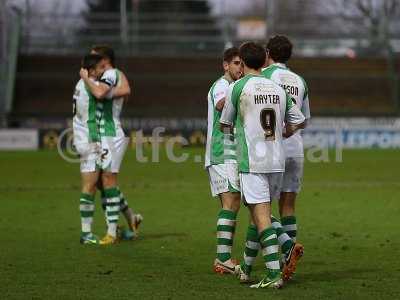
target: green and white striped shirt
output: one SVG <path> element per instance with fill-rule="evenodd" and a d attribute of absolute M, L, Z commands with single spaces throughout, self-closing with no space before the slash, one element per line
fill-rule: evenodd
<path fill-rule="evenodd" d="M 205 167 L 212 165 L 234 162 L 236 162 L 236 158 L 235 145 L 233 140 L 233 136 L 225 135 L 220 130 L 220 122 L 221 112 L 216 109 L 216 106 L 219 101 L 226 97 L 227 90 L 229 89 L 229 81 L 224 77 L 220 78 L 214 82 L 209 91 L 208 96 L 208 119 L 207 138 L 205 160 Z"/>
<path fill-rule="evenodd" d="M 82 79 L 77 83 L 74 93 L 73 98 L 73 124 L 74 144 L 86 144 L 99 141 L 100 137 L 98 129 L 98 123 L 96 118 L 97 102 L 94 96 L 92 95 Z"/>
<path fill-rule="evenodd" d="M 112 98 L 111 92 L 103 100 L 98 102 L 96 108 L 96 119 L 99 126 L 99 132 L 101 136 L 110 137 L 124 136 L 120 120 L 120 115 L 122 110 L 123 102 L 123 98 Z M 113 88 L 121 84 L 120 77 L 120 71 L 116 69 L 110 69 L 105 71 L 100 80 L 102 82 L 109 85 Z"/>

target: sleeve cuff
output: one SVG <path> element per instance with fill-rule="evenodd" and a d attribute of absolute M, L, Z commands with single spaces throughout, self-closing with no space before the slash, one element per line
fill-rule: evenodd
<path fill-rule="evenodd" d="M 232 124 L 232 122 L 225 120 L 220 119 L 220 124 L 227 125 L 231 126 Z"/>

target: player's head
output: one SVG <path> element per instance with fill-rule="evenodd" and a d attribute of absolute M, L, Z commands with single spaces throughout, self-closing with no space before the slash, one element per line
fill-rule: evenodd
<path fill-rule="evenodd" d="M 98 54 L 104 57 L 105 63 L 110 65 L 112 67 L 116 66 L 115 65 L 115 55 L 114 51 L 111 46 L 105 45 L 95 45 L 91 48 L 91 52 L 90 53 L 94 54 Z"/>
<path fill-rule="evenodd" d="M 289 59 L 291 58 L 293 45 L 287 37 L 282 35 L 277 35 L 271 38 L 270 38 L 266 46 L 266 49 L 269 61 L 286 64 Z"/>
<path fill-rule="evenodd" d="M 246 68 L 255 70 L 259 70 L 264 66 L 266 58 L 266 53 L 264 48 L 260 45 L 254 42 L 246 42 L 241 45 L 239 49 L 240 57 L 243 62 L 246 71 Z"/>
<path fill-rule="evenodd" d="M 231 48 L 226 49 L 223 54 L 223 66 L 225 73 L 226 74 L 230 76 L 233 80 L 237 80 L 241 77 L 243 72 L 242 71 L 241 60 L 239 56 L 239 49 L 235 47 L 231 47 Z"/>
<path fill-rule="evenodd" d="M 104 65 L 102 62 L 103 58 L 104 57 L 98 54 L 88 54 L 83 57 L 81 65 L 82 68 L 87 69 L 90 77 L 98 78 L 104 73 L 105 69 Z"/>

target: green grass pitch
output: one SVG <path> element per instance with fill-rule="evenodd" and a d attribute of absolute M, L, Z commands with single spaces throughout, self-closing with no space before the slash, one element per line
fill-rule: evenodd
<path fill-rule="evenodd" d="M 356 150 L 343 152 L 343 163 L 306 163 L 303 190 L 298 200 L 299 241 L 305 245 L 305 255 L 300 262 L 294 279 L 281 290 L 252 290 L 240 284 L 231 276 L 216 275 L 212 271 L 212 263 L 215 256 L 215 227 L 218 204 L 210 195 L 207 176 L 200 163 L 194 163 L 192 156 L 204 153 L 202 148 L 190 148 L 191 160 L 185 163 L 171 163 L 161 154 L 161 163 L 137 163 L 133 151 L 127 153 L 120 177 L 120 185 L 133 209 L 142 213 L 145 218 L 139 239 L 105 248 L 79 245 L 80 223 L 78 205 L 80 182 L 78 165 L 65 163 L 55 151 L 0 153 L 1 176 L 0 189 L 0 299 L 11 299 L 242 299 L 398 299 L 400 294 L 400 177 L 399 173 L 400 157 L 398 150 Z M 234 247 L 234 257 L 241 258 L 248 212 L 242 207 Z M 102 209 L 96 205 L 94 231 L 101 236 L 105 231 Z M 260 277 L 264 272 L 260 257 L 254 274 Z"/>

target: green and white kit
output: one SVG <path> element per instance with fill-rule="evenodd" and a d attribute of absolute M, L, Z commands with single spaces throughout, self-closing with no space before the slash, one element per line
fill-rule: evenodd
<path fill-rule="evenodd" d="M 123 98 L 113 98 L 112 89 L 104 100 L 98 102 L 97 108 L 97 121 L 99 125 L 99 130 L 101 138 L 101 146 L 100 169 L 114 173 L 118 173 L 126 150 L 129 143 L 129 138 L 126 137 L 121 125 L 120 117 L 123 105 Z M 121 84 L 120 75 L 120 71 L 114 68 L 105 71 L 100 80 L 102 82 L 109 85 L 113 88 Z"/>
<path fill-rule="evenodd" d="M 96 119 L 97 102 L 94 96 L 90 92 L 82 79 L 76 85 L 73 97 L 73 137 L 74 145 L 80 157 L 80 168 L 81 172 L 93 172 L 96 170 L 96 166 L 101 149 L 100 142 L 100 136 Z"/>
<path fill-rule="evenodd" d="M 279 185 L 279 180 L 285 168 L 285 158 L 282 141 L 283 123 L 287 122 L 295 125 L 303 122 L 305 118 L 298 108 L 292 101 L 291 97 L 276 83 L 262 75 L 254 75 L 250 74 L 237 81 L 229 89 L 226 99 L 225 106 L 220 119 L 220 123 L 234 126 L 236 130 L 235 136 L 238 165 L 241 179 L 241 190 L 246 202 L 250 204 L 271 201 L 264 195 L 270 195 L 270 184 Z M 247 183 L 256 181 L 263 184 L 247 186 Z M 249 189 L 253 192 L 248 193 Z"/>
<path fill-rule="evenodd" d="M 262 73 L 263 75 L 280 85 L 290 95 L 305 117 L 306 120 L 310 119 L 310 110 L 308 90 L 306 83 L 303 78 L 289 69 L 285 64 L 279 63 L 275 63 L 264 69 Z M 304 161 L 303 138 L 302 140 L 301 129 L 288 138 L 283 140 L 283 144 L 286 158 L 285 171 L 283 176 L 281 192 L 292 192 L 299 193 L 303 175 Z"/>
<path fill-rule="evenodd" d="M 81 172 L 92 172 L 99 169 L 118 173 L 121 163 L 129 141 L 125 136 L 121 126 L 120 117 L 124 98 L 112 99 L 112 91 L 103 99 L 99 101 L 92 95 L 89 89 L 81 78 L 76 86 L 73 98 L 73 131 L 74 145 L 81 157 Z M 120 84 L 118 69 L 111 69 L 104 72 L 100 81 L 114 87 Z"/>
<path fill-rule="evenodd" d="M 240 192 L 239 183 L 235 145 L 233 140 L 233 136 L 224 133 L 220 131 L 220 122 L 221 112 L 216 109 L 217 103 L 226 96 L 230 83 L 225 77 L 220 77 L 212 86 L 208 94 L 208 121 L 207 138 L 205 160 L 205 166 L 208 172 L 210 182 L 211 192 L 214 197 L 225 192 Z"/>

